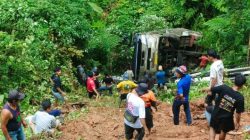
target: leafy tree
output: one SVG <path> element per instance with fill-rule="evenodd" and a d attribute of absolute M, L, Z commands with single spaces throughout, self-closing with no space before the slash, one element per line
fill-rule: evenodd
<path fill-rule="evenodd" d="M 167 27 L 167 23 L 166 23 L 164 18 L 163 17 L 159 17 L 155 15 L 144 15 L 143 17 L 142 15 L 137 23 L 137 27 L 138 25 L 137 31 L 140 32 L 155 31 L 163 29 Z"/>
<path fill-rule="evenodd" d="M 208 21 L 204 24 L 205 28 L 203 30 L 204 36 L 202 42 L 203 45 L 212 48 L 214 48 L 220 52 L 223 59 L 226 65 L 236 66 L 242 64 L 246 64 L 247 46 L 249 38 L 250 24 L 250 12 L 249 8 L 250 4 L 248 1 L 224 1 L 222 0 L 217 3 L 214 3 L 215 5 L 223 14 L 220 15 Z"/>
<path fill-rule="evenodd" d="M 116 49 L 115 47 L 120 44 L 121 39 L 119 36 L 111 34 L 107 31 L 103 31 L 99 30 L 101 31 L 93 35 L 95 36 L 89 40 L 89 50 L 87 54 L 86 53 L 86 58 L 93 59 L 101 64 L 102 64 L 103 68 L 106 69 L 107 67 L 112 68 L 109 66 L 112 62 L 110 61 L 114 58 L 111 57 L 111 55 L 114 51 Z M 109 69 L 109 71 L 112 71 L 112 69 Z M 105 67 L 106 65 L 106 68 Z"/>
<path fill-rule="evenodd" d="M 63 79 L 66 89 L 75 90 L 73 85 L 75 80 L 74 79 L 72 71 L 72 66 L 71 57 L 76 56 L 82 57 L 82 50 L 78 50 L 77 47 L 83 47 L 86 38 L 90 36 L 91 31 L 91 27 L 87 17 L 87 13 L 83 4 L 84 0 L 77 0 L 73 2 L 69 0 L 62 0 L 58 1 L 50 0 L 46 0 L 34 2 L 33 0 L 25 0 L 27 1 L 18 0 L 14 2 L 5 0 L 1 0 L 0 3 L 0 29 L 1 33 L 0 36 L 1 66 L 0 71 L 1 75 L 0 92 L 6 94 L 10 88 L 14 88 L 19 87 L 24 88 L 28 96 L 26 104 L 32 98 L 38 100 L 50 95 L 50 86 L 48 83 L 48 79 L 53 70 L 56 66 L 62 66 L 64 75 Z"/>

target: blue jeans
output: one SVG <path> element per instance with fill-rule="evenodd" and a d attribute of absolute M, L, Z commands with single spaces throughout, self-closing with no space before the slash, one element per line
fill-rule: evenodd
<path fill-rule="evenodd" d="M 189 102 L 187 101 L 174 100 L 174 102 L 172 108 L 173 113 L 174 117 L 174 119 L 173 117 L 174 123 L 175 125 L 179 125 L 179 118 L 180 108 L 183 104 L 184 108 L 184 111 L 186 116 L 186 120 L 188 125 L 191 125 L 192 121 L 190 109 Z"/>
<path fill-rule="evenodd" d="M 108 90 L 110 95 L 112 95 L 112 86 L 102 86 L 97 90 L 101 91 Z"/>
<path fill-rule="evenodd" d="M 55 98 L 60 101 L 63 102 L 64 102 L 64 98 L 63 95 L 58 92 L 53 91 L 53 90 L 52 88 L 52 92 Z"/>
<path fill-rule="evenodd" d="M 22 128 L 21 126 L 18 130 L 14 131 L 10 131 L 8 132 L 12 140 L 25 140 L 25 136 Z"/>
<path fill-rule="evenodd" d="M 205 116 L 209 125 L 210 125 L 211 115 L 212 114 L 207 111 L 205 111 Z"/>

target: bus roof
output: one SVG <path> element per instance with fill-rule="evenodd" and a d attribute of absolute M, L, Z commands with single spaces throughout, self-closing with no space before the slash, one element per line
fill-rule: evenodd
<path fill-rule="evenodd" d="M 171 28 L 173 29 L 168 29 L 164 30 L 156 31 L 147 32 L 139 33 L 139 35 L 147 35 L 145 34 L 153 35 L 161 37 L 167 37 L 178 38 L 182 36 L 187 36 L 192 35 L 197 37 L 198 38 L 202 36 L 203 35 L 199 32 L 193 31 L 188 29 L 182 28 Z"/>

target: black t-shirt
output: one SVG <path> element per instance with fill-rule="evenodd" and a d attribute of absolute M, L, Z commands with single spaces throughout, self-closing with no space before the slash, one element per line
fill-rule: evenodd
<path fill-rule="evenodd" d="M 108 85 L 112 84 L 113 80 L 111 77 L 105 77 L 103 80 L 103 82 L 107 85 Z"/>
<path fill-rule="evenodd" d="M 244 112 L 244 98 L 239 92 L 235 91 L 231 88 L 225 85 L 223 85 L 216 87 L 212 88 L 212 94 L 213 98 L 217 95 L 215 95 L 217 92 L 218 96 L 215 101 L 215 105 L 214 110 L 212 113 L 212 117 L 220 119 L 223 118 L 229 118 L 233 117 L 233 116 L 235 109 L 237 113 L 241 113 Z"/>
<path fill-rule="evenodd" d="M 60 77 L 55 74 L 54 73 L 51 77 L 52 81 L 53 79 L 54 84 L 53 91 L 58 92 L 60 92 L 56 89 L 59 88 L 62 90 L 62 86 L 61 82 Z"/>

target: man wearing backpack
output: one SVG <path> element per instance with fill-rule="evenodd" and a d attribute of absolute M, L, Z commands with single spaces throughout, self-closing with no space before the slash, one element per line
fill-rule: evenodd
<path fill-rule="evenodd" d="M 127 105 L 126 110 L 124 114 L 125 132 L 126 139 L 129 140 L 133 138 L 133 133 L 136 129 L 137 133 L 137 134 L 135 138 L 137 140 L 142 140 L 145 134 L 146 123 L 145 122 L 145 104 L 143 100 L 139 97 L 141 96 L 148 92 L 148 88 L 147 84 L 143 83 L 140 83 L 138 87 L 130 93 L 127 96 Z"/>

